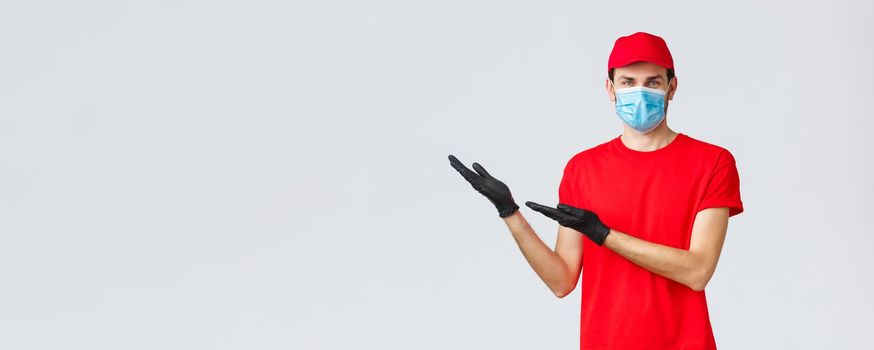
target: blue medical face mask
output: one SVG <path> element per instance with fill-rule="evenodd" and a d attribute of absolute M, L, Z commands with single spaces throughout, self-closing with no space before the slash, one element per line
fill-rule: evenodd
<path fill-rule="evenodd" d="M 620 89 L 615 90 L 616 103 L 615 107 L 617 113 L 622 120 L 631 127 L 640 133 L 645 134 L 656 128 L 665 117 L 665 99 L 666 91 L 640 86 Z"/>

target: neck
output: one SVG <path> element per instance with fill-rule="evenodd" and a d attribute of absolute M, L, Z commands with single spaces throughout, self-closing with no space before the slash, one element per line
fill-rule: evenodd
<path fill-rule="evenodd" d="M 671 143 L 678 133 L 668 128 L 664 120 L 657 128 L 646 134 L 641 134 L 627 125 L 624 125 L 624 130 L 621 136 L 621 140 L 628 148 L 639 151 L 653 151 L 661 148 Z"/>

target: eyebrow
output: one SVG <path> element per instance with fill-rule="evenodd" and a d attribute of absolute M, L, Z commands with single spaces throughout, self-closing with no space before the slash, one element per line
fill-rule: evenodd
<path fill-rule="evenodd" d="M 662 78 L 662 76 L 660 75 L 654 75 L 656 76 L 651 76 L 646 78 L 646 80 L 652 80 L 660 78 Z M 634 78 L 623 75 L 622 75 L 617 79 L 623 79 L 634 80 Z"/>

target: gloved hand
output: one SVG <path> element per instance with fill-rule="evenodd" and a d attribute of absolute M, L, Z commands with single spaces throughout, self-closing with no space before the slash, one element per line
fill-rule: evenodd
<path fill-rule="evenodd" d="M 568 227 L 580 232 L 588 237 L 598 245 L 603 246 L 606 237 L 610 232 L 610 228 L 603 224 L 596 213 L 591 211 L 559 203 L 557 209 L 539 204 L 528 200 L 525 204 L 532 209 L 541 213 L 555 220 L 562 226 Z"/>
<path fill-rule="evenodd" d="M 453 155 L 449 155 L 450 164 L 472 185 L 474 189 L 489 199 L 496 207 L 501 218 L 508 217 L 517 211 L 519 207 L 515 202 L 507 185 L 491 176 L 482 166 L 475 162 L 473 166 L 475 173 L 466 167 Z"/>

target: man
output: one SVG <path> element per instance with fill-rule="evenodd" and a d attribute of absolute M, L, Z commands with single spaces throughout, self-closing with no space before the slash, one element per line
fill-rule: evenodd
<path fill-rule="evenodd" d="M 638 32 L 616 40 L 608 61 L 607 93 L 623 123 L 624 133 L 608 141 L 575 154 L 566 164 L 559 187 L 559 204 L 555 208 L 528 201 L 527 206 L 557 221 L 560 225 L 554 251 L 543 243 L 525 220 L 506 185 L 492 176 L 478 163 L 473 163 L 474 173 L 453 156 L 449 156 L 451 165 L 496 206 L 527 261 L 557 297 L 564 297 L 574 289 L 582 271 L 580 349 L 716 349 L 704 291 L 715 270 L 725 237 L 729 218 L 743 211 L 738 173 L 733 155 L 726 149 L 671 130 L 667 125 L 667 106 L 677 89 L 672 57 L 663 38 L 644 32 Z"/>

